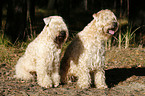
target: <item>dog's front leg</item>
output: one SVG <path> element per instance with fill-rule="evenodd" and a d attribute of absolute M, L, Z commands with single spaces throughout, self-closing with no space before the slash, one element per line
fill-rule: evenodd
<path fill-rule="evenodd" d="M 48 73 L 48 68 L 49 64 L 47 64 L 45 59 L 43 58 L 39 58 L 41 59 L 37 60 L 36 68 L 37 78 L 38 84 L 42 87 L 43 87 L 47 88 L 52 87 L 52 82 L 51 77 L 48 75 L 47 71 Z"/>
<path fill-rule="evenodd" d="M 81 88 L 83 89 L 88 88 L 90 87 L 91 79 L 90 75 L 87 69 L 85 70 L 84 71 L 85 68 L 78 67 L 81 69 L 78 71 L 78 78 L 77 85 Z M 83 70 L 82 71 L 82 69 L 83 69 Z"/>
<path fill-rule="evenodd" d="M 94 73 L 95 75 L 95 86 L 99 89 L 103 89 L 107 88 L 107 86 L 105 82 L 105 71 L 101 68 L 100 68 Z"/>

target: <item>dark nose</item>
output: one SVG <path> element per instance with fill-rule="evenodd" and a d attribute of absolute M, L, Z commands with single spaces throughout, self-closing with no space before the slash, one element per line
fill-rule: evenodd
<path fill-rule="evenodd" d="M 118 25 L 117 22 L 114 22 L 113 25 L 115 27 L 119 26 Z"/>
<path fill-rule="evenodd" d="M 66 36 L 66 31 L 61 31 L 60 34 L 62 36 Z"/>

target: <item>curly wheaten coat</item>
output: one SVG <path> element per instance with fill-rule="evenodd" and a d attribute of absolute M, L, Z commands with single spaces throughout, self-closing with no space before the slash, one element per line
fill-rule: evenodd
<path fill-rule="evenodd" d="M 93 18 L 94 18 L 82 31 L 77 34 L 75 38 L 67 48 L 62 59 L 60 67 L 61 82 L 64 83 L 66 83 L 71 76 L 76 76 L 78 80 L 77 83 L 77 85 L 81 88 L 89 88 L 92 80 L 91 81 L 91 77 L 90 73 L 93 74 L 92 77 L 93 80 L 94 78 L 94 82 L 96 87 L 101 89 L 103 88 L 107 88 L 107 86 L 105 82 L 104 69 L 103 71 L 104 66 L 105 56 L 105 40 L 109 38 L 117 31 L 118 27 L 118 23 L 116 17 L 113 12 L 110 12 L 112 11 L 105 9 L 107 10 L 102 10 L 95 14 L 93 14 Z"/>
<path fill-rule="evenodd" d="M 43 87 L 52 87 L 54 84 L 54 87 L 57 87 L 59 85 L 60 81 L 59 69 L 60 59 L 61 47 L 62 45 L 66 40 L 68 36 L 68 30 L 66 25 L 63 20 L 60 16 L 49 16 L 51 17 L 44 18 L 45 26 L 43 30 L 28 46 L 24 54 L 18 61 L 15 67 L 16 71 L 16 73 L 15 77 L 19 79 L 28 80 L 32 79 L 32 74 L 31 76 L 30 72 L 36 71 L 37 75 L 37 80 L 39 85 Z"/>

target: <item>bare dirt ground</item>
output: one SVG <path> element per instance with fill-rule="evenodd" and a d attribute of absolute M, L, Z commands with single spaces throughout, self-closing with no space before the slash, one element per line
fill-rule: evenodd
<path fill-rule="evenodd" d="M 14 66 L 19 57 L 23 54 L 24 50 L 25 49 L 7 48 L 1 46 L 0 53 L 0 96 L 55 96 L 59 95 L 59 96 L 63 95 L 68 96 L 145 96 L 145 49 L 143 48 L 139 49 L 139 48 L 128 49 L 124 49 L 120 50 L 117 48 L 112 48 L 111 50 L 107 50 L 106 55 L 106 64 L 105 68 L 106 82 L 109 88 L 108 89 L 100 90 L 96 88 L 92 87 L 88 89 L 80 89 L 76 87 L 76 82 L 71 83 L 73 84 L 63 85 L 58 86 L 60 87 L 54 88 L 43 88 L 38 85 L 36 81 L 36 76 L 34 73 L 34 79 L 31 81 L 25 81 L 17 80 L 13 77 L 15 70 L 14 71 Z"/>

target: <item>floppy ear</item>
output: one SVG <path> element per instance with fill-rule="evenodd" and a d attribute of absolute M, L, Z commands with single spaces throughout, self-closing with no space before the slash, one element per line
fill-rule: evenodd
<path fill-rule="evenodd" d="M 94 13 L 93 16 L 94 19 L 97 19 L 97 13 Z"/>
<path fill-rule="evenodd" d="M 50 23 L 51 19 L 50 17 L 45 17 L 47 18 L 43 18 L 45 25 L 48 25 Z"/>
<path fill-rule="evenodd" d="M 99 21 L 98 14 L 99 13 L 95 13 L 94 15 L 93 13 L 93 17 L 97 23 Z"/>

